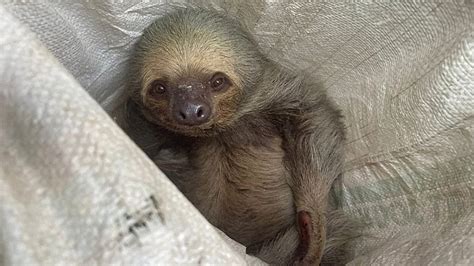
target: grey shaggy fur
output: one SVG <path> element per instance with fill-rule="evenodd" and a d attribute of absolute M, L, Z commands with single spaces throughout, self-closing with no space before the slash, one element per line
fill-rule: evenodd
<path fill-rule="evenodd" d="M 286 69 L 265 57 L 250 34 L 245 31 L 238 22 L 212 11 L 197 9 L 184 9 L 160 18 L 147 28 L 136 47 L 131 70 L 131 99 L 123 109 L 125 115 L 120 123 L 129 135 L 154 161 L 211 223 L 218 227 L 232 238 L 247 246 L 247 252 L 256 256 L 271 264 L 290 264 L 294 262 L 299 242 L 297 219 L 297 212 L 304 211 L 310 213 L 313 230 L 307 256 L 303 258 L 303 263 L 341 264 L 346 258 L 343 245 L 354 236 L 354 230 L 335 204 L 330 203 L 332 183 L 342 175 L 344 130 L 340 113 L 321 87 L 308 76 Z M 145 81 L 152 71 L 146 64 L 160 59 L 163 54 L 183 56 L 176 59 L 177 63 L 188 60 L 194 53 L 213 49 L 233 62 L 240 90 L 235 98 L 237 103 L 224 123 L 212 123 L 198 134 L 190 134 L 154 119 L 145 118 L 142 113 L 150 112 L 151 107 L 146 105 Z M 187 75 L 204 71 L 199 68 L 201 60 L 196 62 L 189 68 L 169 64 L 180 75 Z"/>

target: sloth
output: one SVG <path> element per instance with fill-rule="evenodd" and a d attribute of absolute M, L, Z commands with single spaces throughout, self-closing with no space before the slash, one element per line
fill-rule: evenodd
<path fill-rule="evenodd" d="M 124 106 L 125 114 L 122 126 L 127 134 L 141 147 L 209 222 L 233 239 L 246 246 L 247 253 L 255 256 L 270 264 L 299 265 L 337 264 L 342 262 L 347 226 L 331 199 L 333 182 L 342 176 L 344 131 L 341 114 L 322 88 L 308 75 L 284 67 L 264 55 L 253 37 L 239 22 L 215 11 L 193 8 L 188 8 L 175 11 L 158 19 L 148 26 L 137 43 L 131 60 L 129 100 Z"/>

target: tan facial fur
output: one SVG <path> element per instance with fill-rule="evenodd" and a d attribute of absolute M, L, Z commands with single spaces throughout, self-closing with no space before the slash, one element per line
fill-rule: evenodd
<path fill-rule="evenodd" d="M 147 116 L 157 122 L 162 124 L 170 129 L 182 132 L 185 131 L 191 135 L 201 135 L 203 130 L 225 127 L 228 122 L 231 121 L 240 96 L 242 83 L 234 68 L 235 62 L 232 48 L 214 41 L 211 35 L 203 33 L 191 44 L 187 38 L 163 38 L 158 47 L 151 47 L 147 55 L 143 60 L 140 71 L 141 81 L 141 87 L 140 94 L 145 105 L 148 109 Z M 153 81 L 158 80 L 165 80 L 173 84 L 179 84 L 181 80 L 191 79 L 206 83 L 217 72 L 222 72 L 228 76 L 232 85 L 225 91 L 216 93 L 212 93 L 212 105 L 213 113 L 209 122 L 198 127 L 184 129 L 174 124 L 169 116 L 169 103 L 165 96 L 162 100 L 157 100 L 149 97 L 149 89 Z M 175 86 L 170 86 L 170 90 L 175 89 Z"/>

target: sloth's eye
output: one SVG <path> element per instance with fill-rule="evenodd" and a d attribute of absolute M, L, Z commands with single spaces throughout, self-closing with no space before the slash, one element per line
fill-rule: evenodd
<path fill-rule="evenodd" d="M 210 84 L 213 89 L 217 91 L 223 90 L 230 86 L 230 82 L 226 75 L 222 73 L 218 72 L 219 73 L 214 74 L 210 81 Z"/>
<path fill-rule="evenodd" d="M 156 97 L 162 94 L 164 94 L 167 90 L 166 86 L 163 83 L 163 82 L 157 80 L 152 83 L 149 92 L 152 97 Z"/>

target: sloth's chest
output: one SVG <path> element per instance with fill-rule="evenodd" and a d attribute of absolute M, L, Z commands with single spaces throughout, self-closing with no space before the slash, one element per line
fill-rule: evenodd
<path fill-rule="evenodd" d="M 260 146 L 254 146 L 224 147 L 218 144 L 207 146 L 204 153 L 197 156 L 198 160 L 194 164 L 197 168 L 191 200 L 206 217 L 212 223 L 236 240 L 244 244 L 251 244 L 272 237 L 279 231 L 293 223 L 295 215 L 292 192 L 287 182 L 289 173 L 284 165 L 284 152 L 281 147 L 281 139 L 276 137 L 269 141 L 268 145 Z"/>

